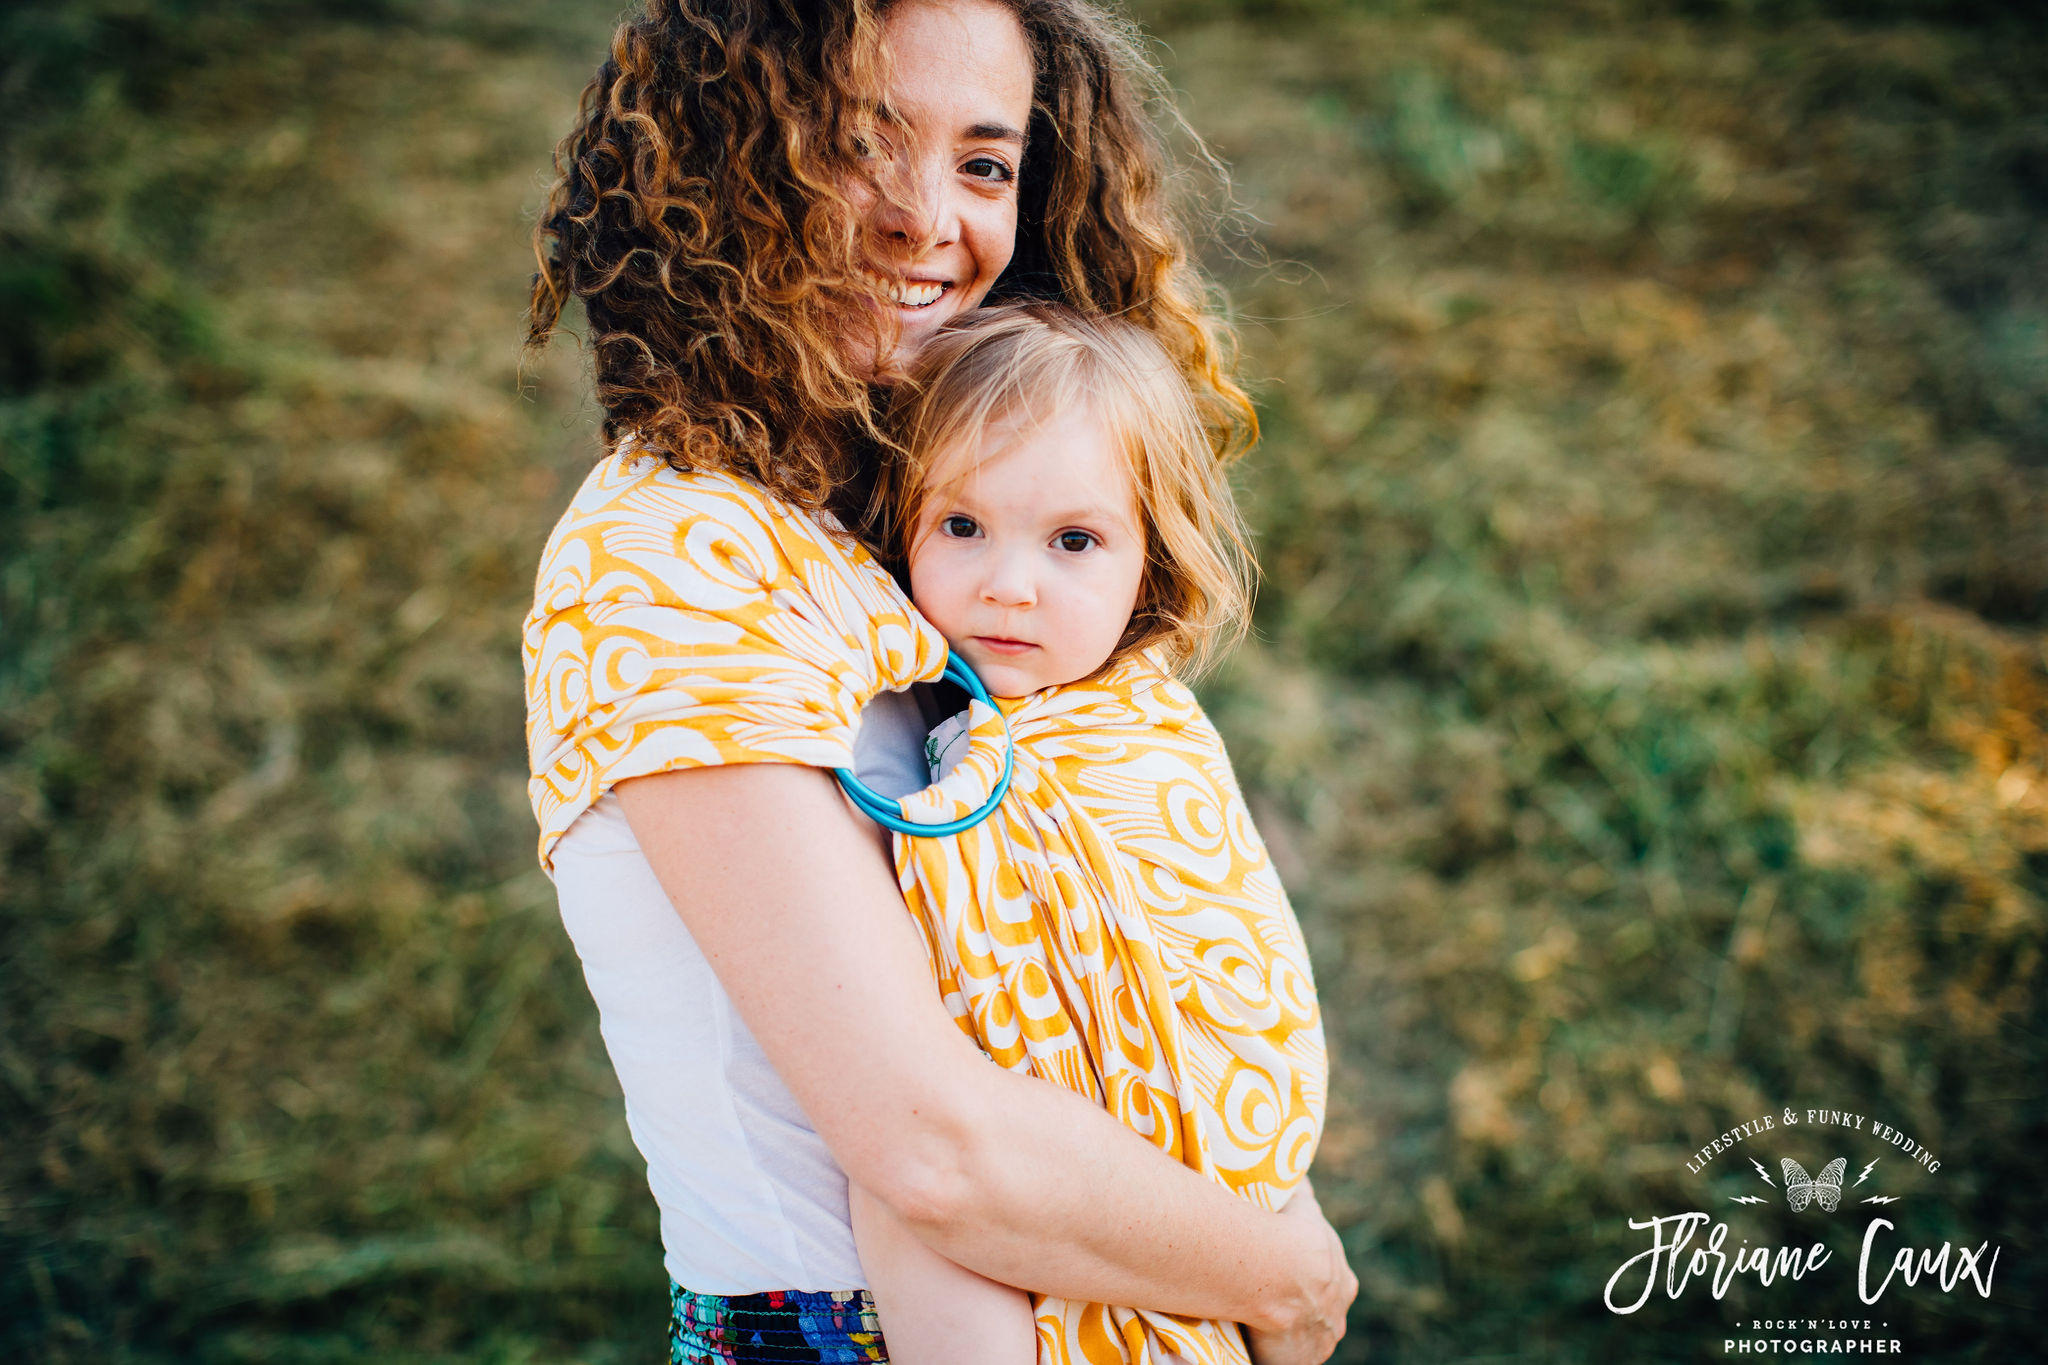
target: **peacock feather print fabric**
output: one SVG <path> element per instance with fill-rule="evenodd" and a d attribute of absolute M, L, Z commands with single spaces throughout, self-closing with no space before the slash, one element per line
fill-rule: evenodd
<path fill-rule="evenodd" d="M 740 477 L 712 471 L 679 472 L 655 456 L 621 452 L 597 464 L 557 524 L 541 557 L 535 603 L 523 628 L 530 780 L 543 867 L 551 867 L 552 847 L 580 814 L 620 781 L 679 768 L 776 761 L 828 768 L 849 767 L 860 710 L 872 696 L 939 676 L 946 659 L 946 640 L 919 616 L 884 569 L 825 517 L 815 519 Z"/>
<path fill-rule="evenodd" d="M 967 751 L 935 786 L 902 802 L 911 821 L 938 825 L 979 807 L 1000 776 L 1005 718 L 1015 755 L 1011 787 L 989 821 L 945 838 L 895 836 L 899 878 L 952 1016 L 996 1062 L 1083 1093 L 1179 1160 L 1265 1207 L 1278 1208 L 1305 1176 L 1323 1126 L 1328 1068 L 1320 1014 L 1303 937 L 1233 776 L 1222 742 L 1189 689 L 1142 656 L 1075 683 L 969 711 Z M 1040 1365 L 1249 1361 L 1236 1325 L 1042 1296 L 1037 1301 Z"/>
<path fill-rule="evenodd" d="M 1146 656 L 1121 662 L 1088 680 L 969 710 L 965 755 L 939 782 L 901 803 L 911 821 L 939 825 L 983 804 L 1001 771 L 1006 720 L 1015 759 L 1012 787 L 988 821 L 954 836 L 896 836 L 898 877 L 951 1016 L 996 1062 L 1090 1097 L 1176 1159 L 1262 1206 L 1279 1208 L 1304 1177 L 1321 1132 L 1328 1074 L 1322 1026 L 1303 936 L 1242 798 L 1220 739 L 1191 692 Z M 524 636 L 532 786 L 543 863 L 575 818 L 618 781 L 677 768 L 753 761 L 848 767 L 861 709 L 876 694 L 938 677 L 947 648 L 882 568 L 829 521 L 789 507 L 731 474 L 676 471 L 655 458 L 622 452 L 594 469 L 547 543 Z M 1249 1363 L 1236 1325 L 1042 1296 L 1036 1301 L 1040 1365 L 1117 1365 L 1121 1362 Z"/>

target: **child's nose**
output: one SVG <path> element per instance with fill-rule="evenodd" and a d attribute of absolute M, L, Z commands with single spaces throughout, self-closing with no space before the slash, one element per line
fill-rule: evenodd
<path fill-rule="evenodd" d="M 1035 580 L 1024 557 L 1015 553 L 999 555 L 983 585 L 981 595 L 984 600 L 994 605 L 1009 608 L 1021 608 L 1035 605 Z"/>

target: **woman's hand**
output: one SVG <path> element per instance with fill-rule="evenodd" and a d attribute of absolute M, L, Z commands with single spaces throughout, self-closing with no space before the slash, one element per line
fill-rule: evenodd
<path fill-rule="evenodd" d="M 1299 1318 L 1289 1324 L 1267 1328 L 1246 1326 L 1247 1344 L 1256 1365 L 1318 1365 L 1329 1357 L 1346 1330 L 1346 1313 L 1358 1290 L 1358 1281 L 1348 1266 L 1340 1239 L 1323 1215 L 1308 1183 L 1304 1181 L 1283 1211 L 1283 1216 L 1293 1220 L 1322 1245 L 1326 1257 L 1325 1276 L 1306 1285 Z"/>

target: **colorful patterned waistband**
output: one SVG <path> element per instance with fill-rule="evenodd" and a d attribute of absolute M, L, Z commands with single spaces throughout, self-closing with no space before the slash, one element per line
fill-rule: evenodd
<path fill-rule="evenodd" d="M 888 1360 L 872 1297 L 866 1290 L 834 1291 L 771 1291 L 738 1295 L 700 1294 L 672 1284 L 671 1365 L 767 1365 L 771 1362 L 816 1362 L 820 1365 L 857 1365 Z"/>

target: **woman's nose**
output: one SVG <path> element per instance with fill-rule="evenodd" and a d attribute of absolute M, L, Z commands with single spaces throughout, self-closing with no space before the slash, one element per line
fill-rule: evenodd
<path fill-rule="evenodd" d="M 877 224 L 884 238 L 914 256 L 930 249 L 949 244 L 955 234 L 952 225 L 958 220 L 946 201 L 947 180 L 942 158 L 912 154 L 899 160 L 889 191 L 880 203 Z"/>

